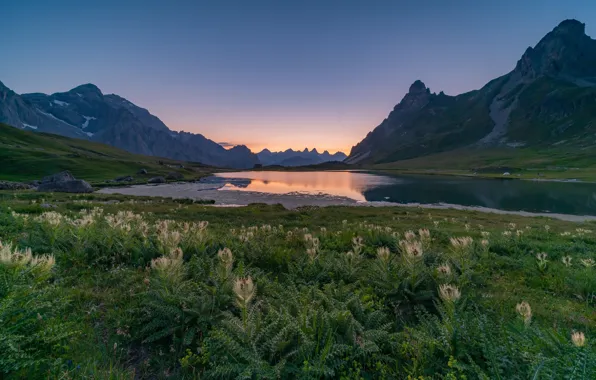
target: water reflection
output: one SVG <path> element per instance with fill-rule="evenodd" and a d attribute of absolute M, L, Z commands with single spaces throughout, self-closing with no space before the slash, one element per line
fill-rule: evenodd
<path fill-rule="evenodd" d="M 216 174 L 227 183 L 223 189 L 229 190 L 252 191 L 279 194 L 291 193 L 324 194 L 347 197 L 360 201 L 385 201 L 403 203 L 446 203 L 467 206 L 479 206 L 514 211 L 546 212 L 581 215 L 596 215 L 596 184 L 583 183 L 538 182 L 515 180 L 496 180 L 469 178 L 429 176 L 393 176 L 354 172 L 241 172 Z"/>
<path fill-rule="evenodd" d="M 220 173 L 215 176 L 233 180 L 228 182 L 221 190 L 234 190 L 263 192 L 277 194 L 295 193 L 316 194 L 327 194 L 347 197 L 359 201 L 365 201 L 364 192 L 374 188 L 391 185 L 397 182 L 397 178 L 362 173 L 346 172 L 279 172 L 265 171 L 258 172 Z M 239 178 L 251 180 L 247 186 L 240 185 L 234 181 Z"/>

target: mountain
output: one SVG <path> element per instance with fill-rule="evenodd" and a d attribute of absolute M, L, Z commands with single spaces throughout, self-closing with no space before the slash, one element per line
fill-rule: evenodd
<path fill-rule="evenodd" d="M 123 149 L 132 153 L 162 157 L 184 161 L 199 162 L 208 165 L 239 168 L 251 168 L 260 161 L 246 146 L 238 146 L 228 151 L 215 142 L 199 134 L 172 131 L 158 118 L 148 111 L 117 95 L 104 95 L 98 87 L 92 84 L 81 85 L 67 92 L 51 94 L 36 93 L 19 95 L 9 89 L 0 82 L 0 121 L 14 127 L 41 132 L 46 132 L 104 143 Z"/>
<path fill-rule="evenodd" d="M 432 93 L 420 80 L 414 82 L 407 93 L 385 120 L 352 149 L 345 162 L 367 164 L 393 162 L 461 148 L 485 149 L 490 147 L 535 148 L 558 146 L 579 149 L 594 145 L 596 128 L 596 41 L 585 34 L 585 25 L 576 20 L 565 20 L 540 40 L 534 48 L 528 48 L 511 72 L 493 80 L 480 89 L 456 96 Z"/>
<path fill-rule="evenodd" d="M 306 148 L 302 151 L 295 151 L 291 149 L 287 149 L 286 151 L 275 152 L 265 149 L 256 154 L 263 165 L 299 166 L 310 165 L 333 161 L 343 161 L 347 156 L 342 152 L 338 152 L 334 154 L 330 154 L 327 150 L 320 154 L 315 148 L 310 151 Z"/>
<path fill-rule="evenodd" d="M 108 145 L 87 140 L 71 138 L 54 134 L 32 132 L 30 128 L 20 129 L 0 123 L 0 180 L 24 181 L 29 180 L 38 180 L 46 176 L 69 170 L 75 177 L 96 183 L 114 179 L 123 176 L 134 176 L 135 182 L 145 182 L 149 179 L 156 176 L 166 176 L 171 172 L 182 174 L 186 178 L 193 179 L 213 170 L 213 168 L 191 163 L 134 154 Z M 146 170 L 146 174 L 139 174 L 140 169 Z"/>

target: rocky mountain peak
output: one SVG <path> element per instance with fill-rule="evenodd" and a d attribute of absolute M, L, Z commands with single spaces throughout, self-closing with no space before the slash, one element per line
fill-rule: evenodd
<path fill-rule="evenodd" d="M 416 80 L 410 87 L 408 93 L 411 94 L 419 94 L 429 92 L 429 90 L 421 80 Z"/>
<path fill-rule="evenodd" d="M 579 36 L 585 36 L 585 24 L 577 20 L 573 19 L 568 19 L 561 22 L 558 26 L 553 29 L 553 34 L 565 34 Z"/>
<path fill-rule="evenodd" d="M 90 94 L 102 96 L 103 94 L 99 88 L 96 85 L 89 83 L 88 84 L 84 84 L 76 87 L 69 91 L 69 92 L 73 93 L 77 93 L 83 95 Z"/>
<path fill-rule="evenodd" d="M 515 71 L 519 73 L 525 78 L 530 80 L 545 75 L 554 77 L 571 78 L 588 78 L 596 76 L 596 41 L 585 34 L 585 24 L 575 20 L 565 20 L 544 36 L 534 48 L 529 47 L 518 62 Z"/>

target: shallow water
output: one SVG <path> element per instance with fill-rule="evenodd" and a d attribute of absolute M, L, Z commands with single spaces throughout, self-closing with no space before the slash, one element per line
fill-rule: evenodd
<path fill-rule="evenodd" d="M 258 171 L 252 172 L 219 173 L 207 179 L 224 191 L 243 191 L 274 194 L 284 194 L 291 193 L 317 195 L 324 194 L 352 199 L 359 202 L 380 202 L 434 204 L 446 204 L 496 209 L 500 210 L 579 215 L 596 215 L 596 184 L 584 183 L 540 182 L 509 179 L 486 179 L 444 176 L 396 176 L 359 172 L 287 172 Z"/>

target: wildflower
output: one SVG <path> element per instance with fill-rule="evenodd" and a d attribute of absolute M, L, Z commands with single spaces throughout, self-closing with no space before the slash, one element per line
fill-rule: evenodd
<path fill-rule="evenodd" d="M 143 283 L 147 286 L 151 285 L 150 284 L 150 279 L 148 278 L 144 278 Z"/>
<path fill-rule="evenodd" d="M 517 237 L 521 237 L 523 235 L 524 231 L 522 230 L 516 230 L 516 233 Z"/>
<path fill-rule="evenodd" d="M 316 256 L 317 252 L 318 251 L 314 248 L 308 248 L 306 251 L 307 255 L 309 256 L 311 260 L 314 260 Z"/>
<path fill-rule="evenodd" d="M 455 238 L 450 238 L 450 242 L 452 246 L 455 250 L 461 251 L 465 251 L 466 250 L 470 247 L 474 240 L 470 237 L 457 237 Z"/>
<path fill-rule="evenodd" d="M 446 276 L 450 276 L 452 272 L 450 267 L 449 264 L 445 263 L 437 268 L 437 272 L 442 275 Z"/>
<path fill-rule="evenodd" d="M 355 253 L 358 254 L 363 246 L 363 238 L 359 236 L 352 238 L 352 240 L 353 248 Z"/>
<path fill-rule="evenodd" d="M 572 264 L 572 257 L 570 256 L 564 256 L 562 259 L 563 264 L 567 267 L 570 267 Z"/>
<path fill-rule="evenodd" d="M 548 255 L 545 253 L 544 252 L 536 254 L 536 257 L 538 261 L 546 261 Z"/>
<path fill-rule="evenodd" d="M 510 230 L 515 230 L 516 228 L 516 224 L 514 223 L 509 223 L 508 226 Z"/>
<path fill-rule="evenodd" d="M 405 254 L 407 259 L 418 259 L 422 258 L 423 254 L 423 248 L 421 242 L 417 241 L 412 241 L 402 240 L 399 244 L 402 250 Z"/>
<path fill-rule="evenodd" d="M 439 294 L 441 299 L 446 302 L 456 302 L 460 299 L 461 295 L 461 293 L 457 286 L 449 284 L 442 284 L 439 288 Z"/>
<path fill-rule="evenodd" d="M 544 253 L 538 253 L 536 256 L 537 260 L 537 264 L 540 271 L 544 271 L 546 269 L 547 263 L 547 254 L 543 252 Z"/>
<path fill-rule="evenodd" d="M 420 239 L 423 241 L 430 241 L 430 233 L 428 229 L 420 229 L 419 232 Z"/>
<path fill-rule="evenodd" d="M 481 242 L 480 241 L 482 247 L 486 249 L 487 247 L 488 249 L 489 244 L 489 240 L 485 239 L 482 239 Z"/>
<path fill-rule="evenodd" d="M 505 231 L 502 233 L 504 235 L 502 236 L 509 237 L 512 235 L 511 231 Z"/>
<path fill-rule="evenodd" d="M 439 221 L 433 221 L 434 226 L 435 228 L 439 226 Z"/>
<path fill-rule="evenodd" d="M 530 305 L 525 301 L 521 301 L 523 302 L 516 304 L 516 309 L 517 313 L 521 316 L 524 321 L 524 322 L 527 326 L 530 322 L 532 317 L 532 311 Z"/>
<path fill-rule="evenodd" d="M 469 231 L 471 227 L 470 225 L 466 223 L 464 226 L 466 231 Z"/>
<path fill-rule="evenodd" d="M 51 270 L 55 264 L 55 259 L 53 255 L 41 255 L 43 256 L 39 256 L 30 258 L 30 265 L 37 268 L 39 270 L 43 273 L 47 273 L 51 271 Z M 30 250 L 29 253 L 30 255 Z"/>
<path fill-rule="evenodd" d="M 484 238 L 488 238 L 490 236 L 490 232 L 484 231 L 483 232 L 482 230 L 481 235 Z"/>
<path fill-rule="evenodd" d="M 346 220 L 342 220 L 342 225 L 345 225 L 343 226 L 347 225 L 348 221 Z"/>
<path fill-rule="evenodd" d="M 388 262 L 390 257 L 390 252 L 389 248 L 385 247 L 379 247 L 377 250 L 377 256 L 380 260 L 384 262 Z"/>
<path fill-rule="evenodd" d="M 546 232 L 549 232 L 550 230 L 550 226 L 549 225 L 545 225 L 544 228 Z"/>
<path fill-rule="evenodd" d="M 183 256 L 183 253 L 181 248 L 177 247 L 175 248 L 170 250 L 169 255 L 169 257 L 173 260 L 179 261 L 182 260 Z"/>
<path fill-rule="evenodd" d="M 233 256 L 232 251 L 228 248 L 224 248 L 220 250 L 219 249 L 218 254 L 217 254 L 220 261 L 227 270 L 230 270 L 233 264 Z"/>
<path fill-rule="evenodd" d="M 237 278 L 234 283 L 233 290 L 237 298 L 237 302 L 240 307 L 246 307 L 251 300 L 254 296 L 256 291 L 256 287 L 253 282 L 252 278 L 250 276 L 246 278 Z"/>
<path fill-rule="evenodd" d="M 416 239 L 416 236 L 414 232 L 412 231 L 406 231 L 404 235 L 406 241 L 412 241 Z"/>
<path fill-rule="evenodd" d="M 325 234 L 327 231 L 328 230 L 324 227 L 321 227 L 320 230 L 322 234 Z"/>
<path fill-rule="evenodd" d="M 560 233 L 560 236 L 569 236 L 572 234 L 568 231 L 567 231 Z"/>
<path fill-rule="evenodd" d="M 400 236 L 399 232 L 395 232 L 397 231 L 393 232 L 392 233 L 392 238 L 396 239 L 397 241 L 400 237 Z"/>
<path fill-rule="evenodd" d="M 580 332 L 576 331 L 571 334 L 571 339 L 573 344 L 577 347 L 583 347 L 585 344 L 585 336 L 583 332 Z"/>
<path fill-rule="evenodd" d="M 580 260 L 582 264 L 583 265 L 587 268 L 590 268 L 595 266 L 596 264 L 594 260 L 592 259 L 582 259 Z"/>

